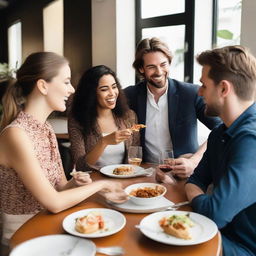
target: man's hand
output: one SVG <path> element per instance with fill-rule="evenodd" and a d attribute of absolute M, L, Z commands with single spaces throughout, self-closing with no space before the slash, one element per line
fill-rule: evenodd
<path fill-rule="evenodd" d="M 173 178 L 171 174 L 170 175 L 166 174 L 163 172 L 158 168 L 156 170 L 156 174 L 155 178 L 157 182 L 161 183 L 170 184 L 175 184 L 176 182 L 177 181 Z"/>
<path fill-rule="evenodd" d="M 193 173 L 195 168 L 196 168 L 202 157 L 206 149 L 207 145 L 207 141 L 205 142 L 204 142 L 194 154 L 190 153 L 184 154 L 179 156 L 179 158 L 175 159 L 175 165 L 173 168 L 172 174 L 177 176 L 181 178 L 186 178 L 190 177 Z"/>
<path fill-rule="evenodd" d="M 193 160 L 195 159 L 189 158 L 185 158 L 181 157 L 174 160 L 176 165 L 172 166 L 172 171 L 170 172 L 174 175 L 179 177 L 180 178 L 186 178 L 190 177 L 193 173 L 195 168 L 196 168 L 197 164 L 198 163 Z"/>

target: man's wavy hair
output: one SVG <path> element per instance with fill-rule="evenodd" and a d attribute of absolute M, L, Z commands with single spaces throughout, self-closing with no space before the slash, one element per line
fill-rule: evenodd
<path fill-rule="evenodd" d="M 140 41 L 137 46 L 135 55 L 135 59 L 133 63 L 133 67 L 134 67 L 139 78 L 144 78 L 144 73 L 143 75 L 140 71 L 140 68 L 142 68 L 144 64 L 144 60 L 143 58 L 145 54 L 153 52 L 162 52 L 167 58 L 169 62 L 169 64 L 171 64 L 173 56 L 167 44 L 155 37 L 151 38 L 146 38 Z"/>
<path fill-rule="evenodd" d="M 238 97 L 243 100 L 250 100 L 254 97 L 255 93 L 256 81 L 256 61 L 255 57 L 251 54 L 248 48 L 238 45 L 228 46 L 211 50 L 205 51 L 197 56 L 197 60 L 200 65 L 206 65 L 210 66 L 209 75 L 208 73 L 209 78 L 213 80 L 216 85 L 220 83 L 221 80 L 228 80 L 233 84 L 235 92 Z"/>
<path fill-rule="evenodd" d="M 115 116 L 121 118 L 125 118 L 126 114 L 129 109 L 126 98 L 114 71 L 113 71 L 108 67 L 103 65 L 99 65 L 91 68 L 84 72 L 79 82 L 71 104 L 71 114 L 76 121 L 83 127 L 84 134 L 87 135 L 94 131 L 96 126 L 96 120 L 98 116 L 97 109 L 98 102 L 97 99 L 97 86 L 98 88 L 100 78 L 105 75 L 112 75 L 116 82 L 119 93 L 116 104 L 116 106 L 112 111 Z"/>

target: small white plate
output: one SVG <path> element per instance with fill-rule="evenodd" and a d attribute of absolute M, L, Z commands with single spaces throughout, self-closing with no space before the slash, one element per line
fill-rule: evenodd
<path fill-rule="evenodd" d="M 163 210 L 168 207 L 173 205 L 174 203 L 163 197 L 153 204 L 147 205 L 138 205 L 134 204 L 131 200 L 126 201 L 125 203 L 119 204 L 110 203 L 113 208 L 119 211 L 131 213 L 150 213 L 159 211 Z"/>
<path fill-rule="evenodd" d="M 187 240 L 181 239 L 167 234 L 163 231 L 159 224 L 159 220 L 163 217 L 168 217 L 175 214 L 178 215 L 184 215 L 188 213 L 184 211 L 167 211 L 161 212 L 153 213 L 143 218 L 140 223 L 140 229 L 143 234 L 153 240 L 166 244 L 172 245 L 185 246 L 199 244 L 205 242 L 209 240 L 215 236 L 218 230 L 217 226 L 213 221 L 206 217 L 197 213 L 189 212 L 191 220 L 195 223 L 195 226 L 190 228 L 190 233 L 193 239 Z"/>
<path fill-rule="evenodd" d="M 68 255 L 85 256 L 83 255 L 90 256 L 94 256 L 96 252 L 96 246 L 92 241 L 72 236 L 70 235 L 61 234 L 57 235 L 50 235 L 38 237 L 24 242 L 17 246 L 11 251 L 10 256 L 59 256 Z"/>
<path fill-rule="evenodd" d="M 139 166 L 132 165 L 126 164 L 117 164 L 115 165 L 109 165 L 101 168 L 100 171 L 102 173 L 107 176 L 117 178 L 128 178 L 140 176 L 144 174 L 145 173 L 145 169 Z M 129 175 L 119 175 L 113 174 L 113 170 L 116 168 L 120 167 L 121 166 L 130 166 L 134 168 L 134 173 Z"/>
<path fill-rule="evenodd" d="M 73 213 L 65 217 L 62 224 L 65 231 L 73 235 L 82 237 L 91 238 L 95 238 L 108 236 L 116 233 L 122 229 L 125 225 L 126 224 L 126 220 L 125 216 L 117 211 L 105 208 L 91 208 L 89 209 L 81 210 Z M 89 214 L 91 212 L 97 212 L 101 214 L 105 222 L 106 228 L 106 229 L 95 232 L 94 233 L 86 234 L 81 233 L 75 230 L 75 226 L 76 220 L 77 218 L 85 216 Z"/>

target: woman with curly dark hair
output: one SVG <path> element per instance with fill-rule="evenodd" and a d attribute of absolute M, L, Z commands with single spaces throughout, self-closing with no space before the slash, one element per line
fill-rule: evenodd
<path fill-rule="evenodd" d="M 93 167 L 96 168 L 110 164 L 118 164 L 127 162 L 127 152 L 130 145 L 139 145 L 139 133 L 133 133 L 129 128 L 138 121 L 135 113 L 129 109 L 126 99 L 115 73 L 109 68 L 103 65 L 99 65 L 91 68 L 86 71 L 81 78 L 78 85 L 71 104 L 71 109 L 69 113 L 68 124 L 69 133 L 71 144 L 71 150 L 72 158 L 77 170 L 85 171 Z"/>

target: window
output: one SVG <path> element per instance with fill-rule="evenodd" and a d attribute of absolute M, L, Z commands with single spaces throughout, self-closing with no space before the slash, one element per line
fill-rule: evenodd
<path fill-rule="evenodd" d="M 15 69 L 19 68 L 22 62 L 22 48 L 21 27 L 21 23 L 22 22 L 18 21 L 12 25 L 8 28 L 8 52 L 9 68 L 12 69 L 17 70 Z"/>
<path fill-rule="evenodd" d="M 173 78 L 183 81 L 193 82 L 194 46 L 194 18 L 195 0 L 158 0 L 156 5 L 156 0 L 138 0 L 136 3 L 136 40 L 137 44 L 143 38 L 156 36 L 167 43 L 174 56 L 171 72 Z"/>
<path fill-rule="evenodd" d="M 217 48 L 218 47 L 222 47 L 227 45 L 231 45 L 240 44 L 240 40 L 241 20 L 241 10 L 242 0 L 220 0 L 218 1 L 217 22 L 216 43 Z"/>
<path fill-rule="evenodd" d="M 142 38 L 154 37 L 158 37 L 159 38 L 168 44 L 169 47 L 173 54 L 173 58 L 171 66 L 171 77 L 175 79 L 182 80 L 183 80 L 184 76 L 184 60 L 185 38 L 185 25 L 178 25 L 174 26 L 165 26 L 157 28 L 146 28 L 142 30 Z M 175 35 L 175 40 L 173 40 L 173 35 Z"/>
<path fill-rule="evenodd" d="M 156 0 L 141 0 L 141 16 L 143 19 L 151 17 L 161 16 L 185 12 L 185 1 L 183 0 L 179 1 L 167 0 L 158 0 L 156 5 Z"/>

